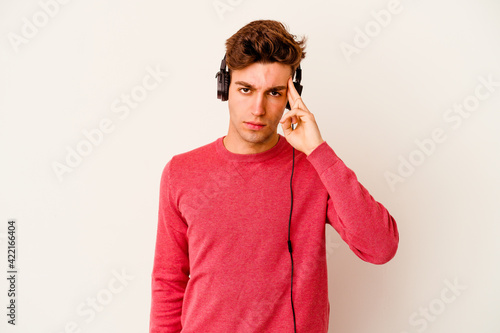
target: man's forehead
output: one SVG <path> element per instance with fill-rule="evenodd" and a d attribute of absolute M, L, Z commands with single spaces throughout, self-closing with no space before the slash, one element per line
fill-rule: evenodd
<path fill-rule="evenodd" d="M 259 88 L 284 87 L 286 88 L 288 79 L 291 75 L 291 68 L 289 65 L 285 65 L 278 63 L 254 63 L 242 69 L 232 71 L 231 81 L 238 84 L 246 86 L 251 86 L 255 88 Z"/>

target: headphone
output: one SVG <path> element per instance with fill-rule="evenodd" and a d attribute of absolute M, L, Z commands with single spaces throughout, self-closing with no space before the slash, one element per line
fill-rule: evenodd
<path fill-rule="evenodd" d="M 226 55 L 225 55 L 221 62 L 220 71 L 216 73 L 217 83 L 217 98 L 223 101 L 227 101 L 228 99 L 230 79 L 230 75 L 228 70 L 226 70 Z M 299 63 L 299 65 L 295 72 L 295 80 L 293 83 L 296 90 L 301 95 L 303 87 L 300 83 L 301 82 L 302 74 L 301 68 Z M 286 109 L 291 109 L 288 100 L 287 102 Z"/>
<path fill-rule="evenodd" d="M 226 55 L 225 55 L 221 62 L 220 71 L 216 73 L 217 83 L 217 98 L 227 102 L 228 98 L 230 79 L 230 75 L 226 67 Z M 290 231 L 291 221 L 293 206 L 293 194 L 292 183 L 294 168 L 294 164 L 295 148 L 293 148 L 293 158 L 292 171 L 290 181 L 291 201 L 291 205 L 289 218 L 288 233 L 288 250 L 290 254 L 291 260 L 291 292 L 290 294 L 294 325 L 294 332 L 296 332 L 296 322 L 294 305 L 293 300 L 293 266 L 292 244 L 290 238 Z M 300 64 L 299 65 L 295 72 L 295 80 L 293 83 L 296 90 L 301 95 L 303 87 L 300 83 L 301 82 L 302 74 Z M 286 108 L 290 110 L 289 102 L 287 102 Z M 292 125 L 292 130 L 294 129 Z"/>

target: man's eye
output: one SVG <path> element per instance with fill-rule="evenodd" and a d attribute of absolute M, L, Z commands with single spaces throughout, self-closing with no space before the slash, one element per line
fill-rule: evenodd
<path fill-rule="evenodd" d="M 270 93 L 271 95 L 276 97 L 281 96 L 281 93 L 280 93 L 276 91 L 271 91 Z"/>
<path fill-rule="evenodd" d="M 248 88 L 240 88 L 240 90 L 239 88 L 240 92 L 245 93 L 245 94 L 249 92 L 251 90 Z"/>

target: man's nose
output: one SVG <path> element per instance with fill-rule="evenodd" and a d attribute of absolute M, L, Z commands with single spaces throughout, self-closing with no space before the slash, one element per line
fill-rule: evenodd
<path fill-rule="evenodd" d="M 257 115 L 261 115 L 265 114 L 265 106 L 266 100 L 264 95 L 262 94 L 256 94 L 254 101 L 254 103 L 252 109 L 252 114 Z"/>

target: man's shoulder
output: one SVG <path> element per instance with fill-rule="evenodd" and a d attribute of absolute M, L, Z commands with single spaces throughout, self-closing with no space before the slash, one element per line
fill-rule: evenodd
<path fill-rule="evenodd" d="M 221 138 L 217 138 L 217 139 L 211 142 L 196 148 L 174 155 L 168 163 L 173 167 L 180 169 L 188 168 L 192 168 L 199 165 L 206 163 L 212 159 L 216 153 L 216 147 L 217 141 Z"/>

